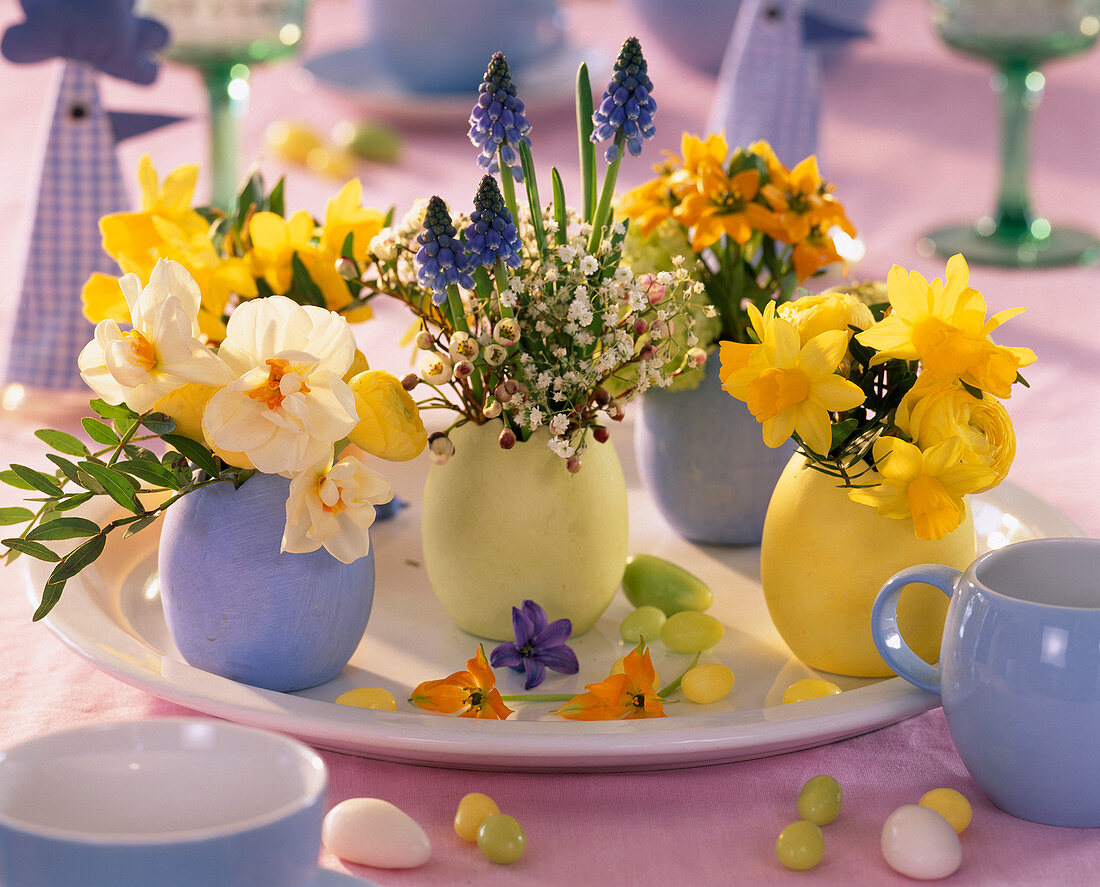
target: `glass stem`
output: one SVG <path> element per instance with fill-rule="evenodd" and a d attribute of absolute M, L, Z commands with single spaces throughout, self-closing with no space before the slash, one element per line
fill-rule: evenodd
<path fill-rule="evenodd" d="M 202 74 L 209 101 L 212 184 L 212 203 L 226 211 L 231 209 L 236 199 L 238 143 L 238 122 L 243 113 L 246 99 L 242 97 L 234 97 L 232 64 L 215 64 L 202 68 Z"/>
<path fill-rule="evenodd" d="M 1042 75 L 1027 60 L 1011 60 L 1001 63 L 999 75 L 994 78 L 994 88 L 1001 93 L 1002 134 L 1001 139 L 1001 181 L 995 220 L 997 231 L 1010 238 L 1028 235 L 1033 219 L 1028 194 L 1028 174 L 1030 146 L 1031 113 L 1041 100 L 1043 85 Z"/>

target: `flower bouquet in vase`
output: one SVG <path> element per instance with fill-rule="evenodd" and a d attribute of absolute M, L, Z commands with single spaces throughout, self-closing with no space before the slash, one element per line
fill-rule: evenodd
<path fill-rule="evenodd" d="M 685 132 L 681 144 L 682 157 L 671 156 L 655 167 L 658 176 L 623 195 L 618 208 L 632 223 L 624 253 L 635 269 L 656 272 L 671 270 L 673 260 L 684 262 L 699 283 L 692 301 L 698 345 L 712 354 L 720 342 L 750 342 L 749 304 L 762 311 L 768 302 L 784 303 L 793 296 L 798 285 L 842 260 L 837 247 L 856 234 L 812 155 L 788 170 L 764 141 L 731 152 L 721 135 L 710 135 L 704 140 Z M 664 516 L 678 533 L 696 542 L 719 544 L 758 544 L 768 500 L 787 456 L 760 446 L 756 428 L 742 411 L 731 409 L 719 386 L 717 362 L 711 362 L 681 376 L 669 390 L 647 393 L 634 438 L 638 470 Z"/>
<path fill-rule="evenodd" d="M 369 368 L 344 315 L 360 308 L 338 269 L 357 252 L 356 235 L 379 230 L 383 217 L 360 207 L 358 182 L 350 183 L 330 205 L 325 226 L 303 213 L 282 219 L 282 183 L 267 195 L 257 179 L 247 185 L 233 214 L 189 208 L 194 168 L 176 171 L 160 187 L 150 164 L 143 160 L 141 170 L 145 209 L 102 220 L 106 246 L 130 272 L 111 282 L 97 274 L 85 288 L 85 309 L 98 321 L 93 339 L 79 355 L 80 374 L 98 396 L 83 427 L 91 443 L 61 431 L 41 431 L 55 473 L 14 464 L 0 479 L 35 493 L 36 508 L 3 509 L 3 523 L 24 526 L 19 536 L 3 540 L 10 556 L 22 554 L 55 564 L 34 618 L 43 618 L 58 601 L 67 581 L 101 556 L 112 533 L 130 536 L 165 515 L 159 552 L 159 583 L 169 632 L 186 661 L 199 668 L 272 690 L 294 690 L 326 682 L 347 663 L 364 633 L 373 597 L 374 571 L 369 532 L 377 507 L 394 496 L 387 480 L 367 465 L 367 455 L 401 461 L 421 453 L 427 437 L 415 403 L 394 375 Z M 118 507 L 81 514 L 80 507 L 97 498 Z"/>
<path fill-rule="evenodd" d="M 702 352 L 672 357 L 671 326 L 685 322 L 686 270 L 639 278 L 620 261 L 625 225 L 611 217 L 615 182 L 624 153 L 636 154 L 653 131 L 651 85 L 637 39 L 624 43 L 602 103 L 594 108 L 586 67 L 579 69 L 577 93 L 583 195 L 575 208 L 567 204 L 559 172 L 551 170 L 552 200 L 542 202 L 530 148 L 530 127 L 503 54 L 491 58 L 470 119 L 470 134 L 485 170 L 468 215 L 454 215 L 438 195 L 415 206 L 404 220 L 373 238 L 366 288 L 401 299 L 416 314 L 419 369 L 404 380 L 422 408 L 447 410 L 454 418 L 429 440 L 433 459 L 423 500 L 422 527 L 425 564 L 432 586 L 447 611 L 468 632 L 499 640 L 514 636 L 510 612 L 527 598 L 538 602 L 553 619 L 568 618 L 577 634 L 588 629 L 604 611 L 618 587 L 627 554 L 626 484 L 606 424 L 619 419 L 630 396 L 651 386 L 664 386 Z M 606 171 L 599 189 L 594 142 L 609 141 Z M 526 207 L 516 199 L 517 184 L 526 192 Z"/>
<path fill-rule="evenodd" d="M 851 676 L 884 676 L 892 673 L 874 648 L 870 630 L 870 609 L 880 586 L 900 569 L 920 563 L 939 563 L 962 569 L 975 557 L 975 534 L 966 496 L 991 489 L 1004 479 L 1014 458 L 1016 438 L 1002 402 L 1035 356 L 1029 349 L 996 345 L 990 334 L 1022 308 L 989 316 L 981 293 L 969 286 L 966 260 L 957 255 L 947 262 L 946 282 L 895 266 L 887 276 L 887 303 L 868 306 L 857 294 L 829 293 L 759 310 L 750 305 L 752 343 L 723 343 L 720 350 L 722 387 L 745 404 L 760 424 L 765 444 L 776 449 L 790 437 L 799 448 L 781 475 L 769 505 L 761 545 L 761 579 L 771 618 L 793 652 L 810 667 Z M 928 585 L 912 584 L 902 593 L 898 623 L 912 649 L 931 662 L 937 658 L 948 599 Z"/>

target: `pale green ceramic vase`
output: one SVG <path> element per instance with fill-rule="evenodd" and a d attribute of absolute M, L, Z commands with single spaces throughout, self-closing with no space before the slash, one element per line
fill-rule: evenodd
<path fill-rule="evenodd" d="M 620 582 L 627 554 L 628 520 L 626 486 L 621 465 L 612 443 L 590 443 L 579 472 L 570 475 L 564 461 L 547 448 L 548 434 L 544 429 L 507 452 L 498 446 L 499 422 L 480 426 L 469 423 L 450 433 L 456 452 L 446 463 L 431 465 L 423 499 L 422 532 L 425 565 L 433 590 L 447 612 L 461 628 L 475 635 L 498 640 L 513 639 L 511 610 L 529 598 L 543 607 L 550 619 L 569 618 L 577 635 L 591 628 L 611 602 Z"/>

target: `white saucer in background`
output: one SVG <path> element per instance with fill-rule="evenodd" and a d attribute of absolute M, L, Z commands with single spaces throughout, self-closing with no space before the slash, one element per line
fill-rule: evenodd
<path fill-rule="evenodd" d="M 476 88 L 466 92 L 442 93 L 421 93 L 408 90 L 383 68 L 369 43 L 333 51 L 306 60 L 302 65 L 321 84 L 356 102 L 363 112 L 383 116 L 397 121 L 423 122 L 458 116 L 465 120 L 476 99 Z M 595 91 L 603 86 L 604 68 L 610 71 L 611 62 L 601 50 L 566 44 L 551 56 L 511 71 L 520 98 L 529 109 L 563 105 L 573 102 L 576 74 L 581 62 L 587 62 Z"/>

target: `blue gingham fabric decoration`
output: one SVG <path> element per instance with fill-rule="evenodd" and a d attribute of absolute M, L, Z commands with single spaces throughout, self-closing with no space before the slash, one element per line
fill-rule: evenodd
<path fill-rule="evenodd" d="M 719 74 L 717 93 L 707 126 L 707 132 L 724 131 L 730 146 L 745 146 L 756 140 L 767 139 L 780 161 L 791 166 L 817 150 L 820 74 L 816 50 L 804 40 L 803 0 L 743 0 Z"/>
<path fill-rule="evenodd" d="M 93 326 L 83 317 L 80 295 L 83 284 L 94 271 L 118 275 L 118 268 L 102 249 L 98 222 L 101 216 L 129 208 L 117 159 L 111 123 L 99 100 L 96 69 L 86 62 L 67 61 L 61 73 L 56 103 L 42 160 L 31 237 L 19 293 L 4 382 L 49 389 L 84 390 L 77 368 L 77 355 L 93 334 Z"/>

